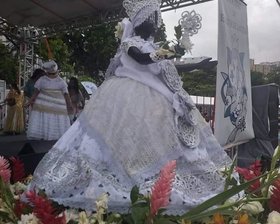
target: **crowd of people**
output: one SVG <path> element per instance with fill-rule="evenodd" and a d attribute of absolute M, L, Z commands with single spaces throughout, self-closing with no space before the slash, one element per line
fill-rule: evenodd
<path fill-rule="evenodd" d="M 75 120 L 85 106 L 85 101 L 79 87 L 79 83 L 77 78 L 71 77 L 68 84 L 60 77 L 58 67 L 55 61 L 51 60 L 43 64 L 43 69 L 36 69 L 25 85 L 23 94 L 16 83 L 12 84 L 4 102 L 7 104 L 7 116 L 4 125 L 4 133 L 8 135 L 13 134 L 19 134 L 26 131 L 27 137 L 28 139 L 41 140 L 56 140 L 60 138 Z M 25 120 L 28 114 L 28 121 Z"/>

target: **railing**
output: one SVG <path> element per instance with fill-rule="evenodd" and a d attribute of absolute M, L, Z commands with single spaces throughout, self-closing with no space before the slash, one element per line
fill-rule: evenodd
<path fill-rule="evenodd" d="M 192 100 L 193 100 L 201 114 L 210 125 L 213 131 L 214 125 L 215 107 L 215 99 L 214 97 L 196 96 L 191 95 Z"/>
<path fill-rule="evenodd" d="M 0 102 L 0 129 L 1 131 L 4 127 L 4 120 L 6 116 L 6 103 L 2 102 Z"/>

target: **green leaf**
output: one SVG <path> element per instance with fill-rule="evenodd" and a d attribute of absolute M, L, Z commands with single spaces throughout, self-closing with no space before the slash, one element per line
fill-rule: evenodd
<path fill-rule="evenodd" d="M 177 25 L 179 26 L 174 26 L 175 34 L 176 39 L 179 40 L 181 39 L 182 35 L 182 30 L 181 25 Z"/>
<path fill-rule="evenodd" d="M 0 218 L 1 216 L 0 221 L 2 220 L 6 222 L 5 223 L 9 222 L 13 223 L 17 223 L 18 222 L 11 217 L 10 216 L 9 212 L 4 211 L 0 210 Z"/>
<path fill-rule="evenodd" d="M 2 196 L 3 202 L 4 202 L 10 207 L 8 208 L 13 208 L 14 200 L 14 198 L 13 194 L 10 189 L 9 184 L 4 183 L 3 179 L 2 179 L 0 175 L 0 195 Z"/>
<path fill-rule="evenodd" d="M 260 178 L 267 176 L 270 172 L 269 172 L 258 177 L 253 179 L 254 180 L 249 181 L 237 186 L 232 187 L 232 188 L 221 193 L 211 198 L 203 203 L 192 209 L 183 215 L 182 218 L 186 219 L 188 220 L 195 215 L 197 215 L 216 205 L 218 205 L 222 203 L 233 196 L 244 190 L 249 187 L 252 183 Z"/>
<path fill-rule="evenodd" d="M 111 213 L 106 220 L 106 223 L 117 223 L 115 224 L 119 223 L 122 223 L 122 219 L 123 220 L 121 215 L 117 213 Z"/>
<path fill-rule="evenodd" d="M 135 185 L 132 189 L 130 195 L 130 199 L 132 204 L 133 204 L 138 200 L 139 196 L 139 187 Z"/>
<path fill-rule="evenodd" d="M 225 186 L 224 190 L 227 190 L 231 184 L 232 186 L 233 184 L 231 183 L 235 183 L 232 181 L 236 179 L 232 178 L 232 174 L 236 163 L 236 156 L 235 156 L 229 170 L 228 171 L 227 177 L 225 182 Z"/>
<path fill-rule="evenodd" d="M 149 208 L 146 203 L 141 203 L 137 204 L 137 206 L 133 206 L 133 208 L 131 210 L 131 215 L 133 220 L 135 224 L 141 224 L 145 223 L 145 221 L 147 217 L 149 210 Z"/>
<path fill-rule="evenodd" d="M 130 224 L 134 224 L 133 219 L 132 220 L 131 214 L 127 214 L 129 215 L 122 215 L 122 217 L 124 221 L 124 223 Z"/>
<path fill-rule="evenodd" d="M 154 220 L 154 224 L 171 224 L 178 223 L 176 221 L 172 221 L 168 218 L 167 218 L 160 216 L 161 217 L 156 217 Z"/>

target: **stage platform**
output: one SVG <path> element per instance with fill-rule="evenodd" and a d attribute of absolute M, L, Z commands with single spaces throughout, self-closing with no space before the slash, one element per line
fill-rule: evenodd
<path fill-rule="evenodd" d="M 17 135 L 5 135 L 1 133 L 0 136 L 0 155 L 3 156 L 8 159 L 9 158 L 13 156 L 16 156 L 20 158 L 23 162 L 25 166 L 26 173 L 28 174 L 32 174 L 37 165 L 43 157 L 52 147 L 55 143 L 56 141 L 33 140 L 29 140 L 27 139 L 25 134 Z"/>

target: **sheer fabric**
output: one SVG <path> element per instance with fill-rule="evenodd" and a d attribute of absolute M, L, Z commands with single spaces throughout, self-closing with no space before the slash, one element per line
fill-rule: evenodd
<path fill-rule="evenodd" d="M 130 201 L 130 190 L 135 185 L 140 186 L 141 193 L 148 194 L 159 173 L 161 167 L 173 158 L 177 160 L 176 176 L 172 191 L 170 204 L 167 211 L 178 215 L 222 191 L 224 180 L 219 170 L 232 163 L 216 140 L 208 124 L 204 120 L 186 92 L 182 88 L 180 79 L 173 66 L 168 61 L 144 67 L 130 60 L 124 47 L 120 52 L 120 64 L 116 67 L 115 74 L 104 82 L 93 96 L 78 119 L 59 140 L 40 163 L 34 173 L 34 178 L 29 188 L 44 189 L 49 197 L 63 205 L 90 210 L 95 210 L 95 200 L 104 192 L 109 193 L 109 211 L 127 211 Z M 148 42 L 144 42 L 137 37 L 135 44 L 142 42 L 140 49 L 145 53 L 154 46 Z"/>

